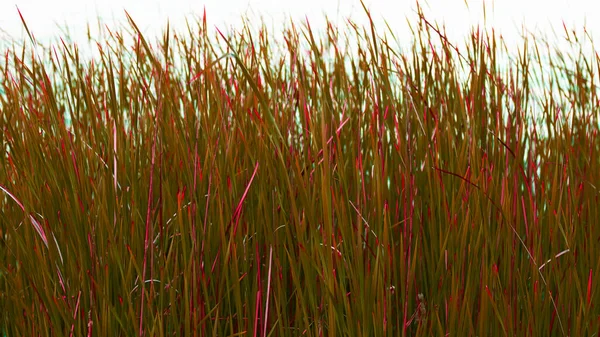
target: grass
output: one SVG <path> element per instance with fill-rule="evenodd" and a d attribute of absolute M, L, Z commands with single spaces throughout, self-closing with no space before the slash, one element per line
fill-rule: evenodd
<path fill-rule="evenodd" d="M 583 52 L 565 55 L 530 38 L 507 68 L 497 61 L 508 53 L 500 37 L 475 29 L 464 47 L 450 41 L 422 15 L 412 26 L 415 42 L 407 53 L 392 45 L 393 31 L 348 24 L 344 30 L 332 25 L 319 37 L 305 24 L 291 23 L 280 33 L 245 28 L 230 34 L 209 34 L 205 15 L 180 34 L 166 29 L 162 40 L 147 41 L 129 16 L 129 28 L 111 32 L 97 44 L 97 56 L 87 61 L 75 45 L 60 43 L 47 47 L 15 46 L 3 52 L 0 113 L 0 327 L 6 336 L 531 336 L 597 336 L 600 329 L 598 239 L 600 161 L 597 80 L 600 58 Z M 543 91 L 539 98 L 531 95 L 537 79 Z"/>

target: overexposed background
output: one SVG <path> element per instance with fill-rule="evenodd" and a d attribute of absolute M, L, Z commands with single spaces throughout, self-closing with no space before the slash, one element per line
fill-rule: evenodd
<path fill-rule="evenodd" d="M 267 24 L 276 29 L 288 16 L 297 20 L 308 18 L 313 28 L 322 27 L 325 14 L 334 22 L 343 23 L 344 19 L 350 17 L 355 23 L 366 24 L 368 20 L 359 0 L 209 0 L 203 1 L 173 0 L 1 0 L 0 5 L 0 41 L 22 40 L 26 36 L 17 9 L 21 11 L 29 27 L 39 42 L 46 42 L 53 38 L 64 35 L 64 28 L 68 29 L 69 36 L 76 41 L 85 41 L 88 22 L 93 29 L 97 27 L 98 18 L 111 29 L 126 23 L 125 9 L 130 13 L 144 34 L 153 35 L 159 34 L 169 21 L 172 28 L 184 29 L 186 17 L 201 16 L 205 8 L 209 25 L 221 29 L 242 25 L 241 17 L 257 18 L 262 16 Z M 566 44 L 563 23 L 570 29 L 582 31 L 584 24 L 592 38 L 600 33 L 600 21 L 589 15 L 594 15 L 596 1 L 580 0 L 419 0 L 427 18 L 445 25 L 449 38 L 455 42 L 462 42 L 473 25 L 492 27 L 501 35 L 510 46 L 520 41 L 520 34 L 526 31 L 546 34 L 557 44 Z M 380 30 L 385 30 L 382 20 L 386 20 L 400 40 L 411 37 L 406 23 L 407 18 L 416 23 L 416 0 L 364 0 Z"/>

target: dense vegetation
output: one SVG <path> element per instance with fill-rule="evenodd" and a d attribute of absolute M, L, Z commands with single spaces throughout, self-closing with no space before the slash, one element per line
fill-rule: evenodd
<path fill-rule="evenodd" d="M 29 43 L 3 51 L 0 104 L 0 332 L 7 336 L 494 336 L 597 336 L 600 329 L 600 294 L 595 286 L 599 277 L 600 159 L 597 83 L 600 59 L 584 53 L 565 55 L 527 40 L 512 64 L 500 66 L 507 49 L 495 35 L 475 29 L 466 46 L 446 40 L 442 32 L 422 16 L 414 26 L 415 43 L 407 54 L 391 43 L 393 32 L 349 24 L 344 31 L 332 25 L 319 37 L 307 25 L 289 24 L 282 34 L 246 28 L 233 34 L 208 34 L 205 16 L 182 33 L 166 32 L 159 42 L 145 39 L 130 18 L 130 31 L 113 32 L 99 42 L 96 58 L 82 59 L 76 46 L 65 43 L 45 48 Z M 543 94 L 531 95 L 537 80 Z"/>

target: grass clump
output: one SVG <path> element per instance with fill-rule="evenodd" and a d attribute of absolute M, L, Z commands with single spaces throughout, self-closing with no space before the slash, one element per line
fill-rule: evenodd
<path fill-rule="evenodd" d="M 595 289 L 600 263 L 595 245 L 600 237 L 598 107 L 596 80 L 599 60 L 582 53 L 570 59 L 560 53 L 544 61 L 536 43 L 525 43 L 514 63 L 504 68 L 498 60 L 507 50 L 496 36 L 475 29 L 466 46 L 458 48 L 422 16 L 414 27 L 415 43 L 407 53 L 390 44 L 393 33 L 349 24 L 344 31 L 330 24 L 324 36 L 316 37 L 308 24 L 289 23 L 279 39 L 264 29 L 254 32 L 249 27 L 229 35 L 208 33 L 205 16 L 180 34 L 168 30 L 160 41 L 146 41 L 130 18 L 130 31 L 112 32 L 97 45 L 97 56 L 86 61 L 76 46 L 64 43 L 48 48 L 14 47 L 3 53 L 0 110 L 0 325 L 5 336 L 208 336 L 590 336 L 599 333 L 599 294 Z M 534 77 L 541 80 L 542 95 L 532 95 Z"/>

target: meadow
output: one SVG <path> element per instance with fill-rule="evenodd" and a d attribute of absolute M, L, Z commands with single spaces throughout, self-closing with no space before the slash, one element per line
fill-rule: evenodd
<path fill-rule="evenodd" d="M 64 41 L 42 48 L 32 39 L 2 51 L 0 110 L 0 336 L 598 336 L 600 331 L 599 250 L 594 247 L 600 239 L 600 151 L 597 84 L 600 58 L 594 53 L 564 53 L 537 39 L 526 39 L 508 67 L 497 61 L 507 55 L 507 46 L 491 31 L 474 28 L 467 43 L 446 40 L 444 32 L 424 16 L 411 24 L 415 43 L 403 51 L 394 42 L 394 32 L 385 27 L 329 24 L 327 30 L 317 35 L 308 22 L 291 22 L 280 32 L 248 26 L 234 33 L 208 32 L 205 14 L 181 33 L 166 28 L 162 39 L 144 38 L 131 16 L 126 29 L 110 31 L 97 42 L 96 57 L 83 59 L 77 46 Z M 565 29 L 565 36 L 576 44 L 587 38 Z M 541 88 L 541 95 L 532 95 L 534 85 Z"/>

